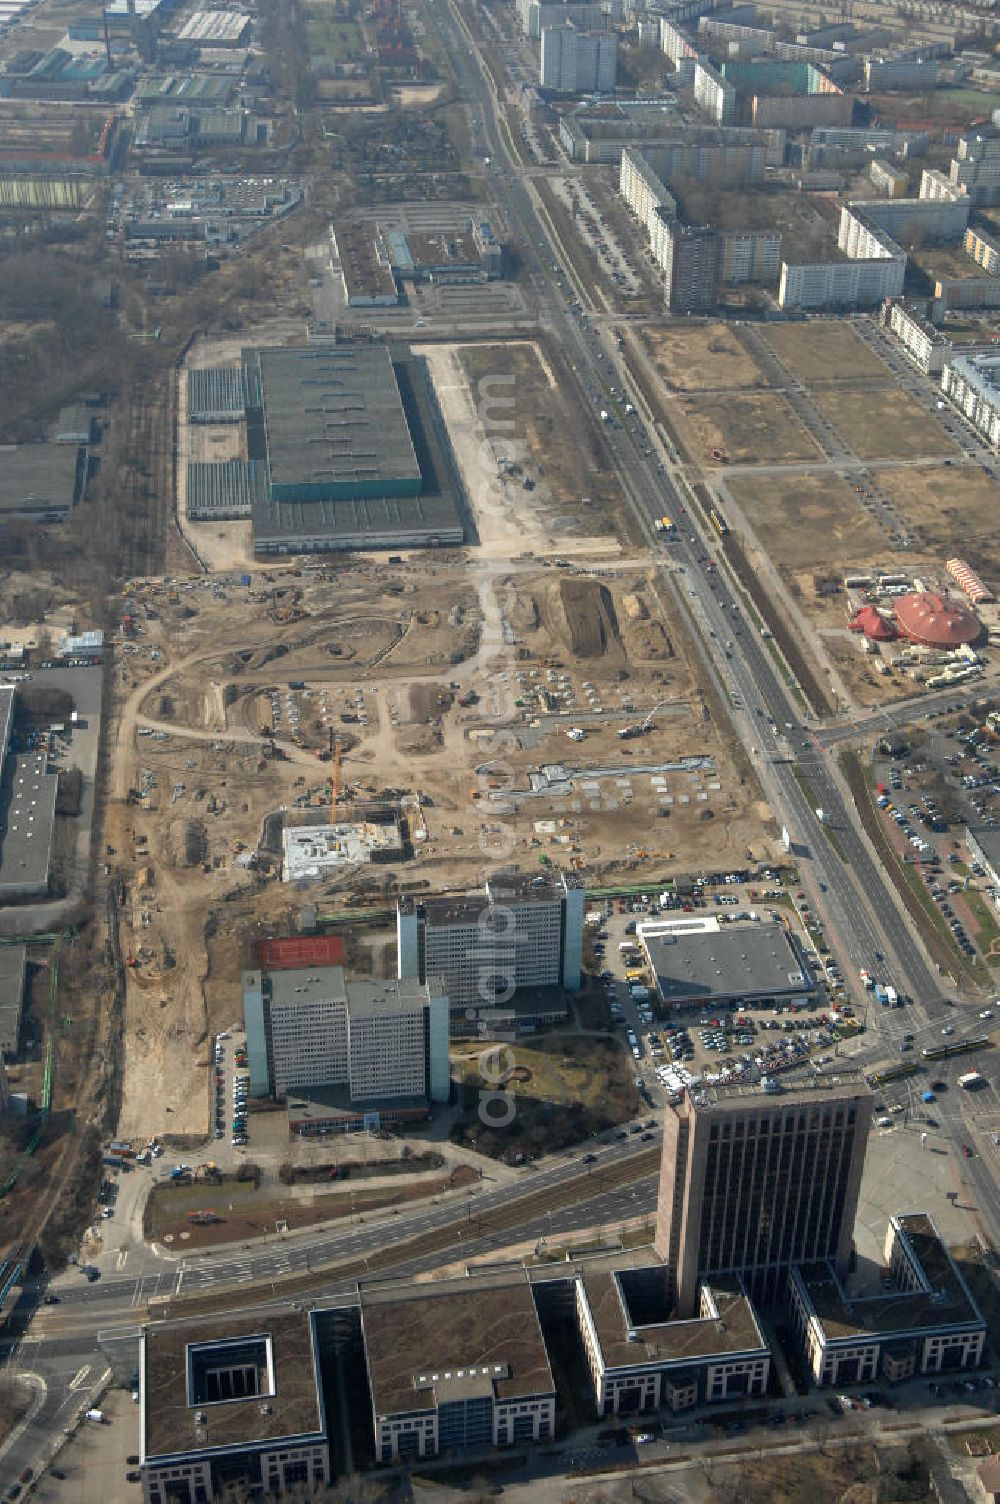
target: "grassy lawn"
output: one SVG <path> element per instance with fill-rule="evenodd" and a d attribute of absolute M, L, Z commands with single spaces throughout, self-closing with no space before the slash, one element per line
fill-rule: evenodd
<path fill-rule="evenodd" d="M 459 1084 L 458 1099 L 463 1110 L 451 1137 L 482 1152 L 510 1161 L 519 1155 L 532 1157 L 583 1141 L 593 1134 L 637 1115 L 642 1105 L 634 1083 L 635 1063 L 618 1041 L 553 1033 L 525 1042 L 484 1046 L 481 1042 L 461 1041 L 452 1048 L 452 1066 Z"/>
<path fill-rule="evenodd" d="M 306 24 L 308 45 L 312 53 L 321 54 L 336 62 L 361 61 L 368 55 L 363 33 L 357 23 L 347 20 L 339 20 L 325 15 L 319 11 L 311 11 Z"/>
<path fill-rule="evenodd" d="M 985 898 L 970 889 L 963 895 L 976 921 L 977 927 L 976 938 L 987 964 L 991 966 L 1000 966 L 1000 925 L 996 909 Z"/>

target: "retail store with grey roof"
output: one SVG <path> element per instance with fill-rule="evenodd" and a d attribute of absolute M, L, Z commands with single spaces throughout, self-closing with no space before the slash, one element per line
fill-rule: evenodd
<path fill-rule="evenodd" d="M 682 920 L 658 921 L 638 925 L 637 936 L 651 967 L 662 1002 L 670 1007 L 705 1006 L 758 999 L 783 999 L 810 995 L 815 989 L 815 981 L 792 935 L 779 922 L 722 925 L 714 918 L 690 917 Z"/>

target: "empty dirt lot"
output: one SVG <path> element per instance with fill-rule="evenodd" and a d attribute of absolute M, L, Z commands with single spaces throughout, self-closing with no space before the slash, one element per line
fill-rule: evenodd
<path fill-rule="evenodd" d="M 666 385 L 680 391 L 701 392 L 769 386 L 768 379 L 740 340 L 737 331 L 726 325 L 717 323 L 700 326 L 673 327 L 662 329 L 646 328 L 638 331 L 638 336 L 648 356 Z"/>
<path fill-rule="evenodd" d="M 918 528 L 926 542 L 943 559 L 958 553 L 989 579 L 1000 573 L 1000 512 L 997 505 L 997 482 L 986 475 L 979 465 L 948 466 L 908 468 L 904 471 L 882 471 L 879 476 L 880 483 L 914 527 Z"/>
<path fill-rule="evenodd" d="M 865 514 L 850 486 L 837 474 L 825 473 L 775 477 L 734 476 L 727 479 L 727 488 L 734 497 L 762 546 L 778 567 L 789 572 L 812 569 L 839 569 L 865 566 L 884 550 L 884 536 L 876 524 Z"/>
<path fill-rule="evenodd" d="M 852 380 L 891 380 L 891 373 L 881 360 L 869 349 L 847 320 L 810 320 L 803 323 L 773 323 L 766 326 L 766 340 L 800 381 L 807 385 Z"/>
<path fill-rule="evenodd" d="M 687 397 L 671 404 L 671 420 L 676 421 L 706 464 L 713 464 L 712 448 L 720 448 L 736 463 L 778 463 L 820 459 L 821 452 L 781 394 L 770 392 L 766 394 Z"/>
<path fill-rule="evenodd" d="M 911 457 L 951 456 L 960 452 L 940 424 L 910 396 L 887 382 L 884 387 L 855 390 L 831 389 L 814 392 L 813 397 L 822 412 L 860 458 L 867 460 L 904 459 Z"/>

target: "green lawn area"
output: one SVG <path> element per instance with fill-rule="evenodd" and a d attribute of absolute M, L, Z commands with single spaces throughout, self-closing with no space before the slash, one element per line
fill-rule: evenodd
<path fill-rule="evenodd" d="M 323 55 L 336 62 L 361 61 L 368 55 L 361 27 L 355 21 L 341 20 L 325 15 L 322 11 L 313 10 L 308 13 L 306 28 L 310 53 Z"/>
<path fill-rule="evenodd" d="M 993 966 L 1000 966 L 1000 928 L 996 908 L 979 894 L 969 890 L 964 896 L 975 919 L 977 927 L 976 938 L 987 964 Z"/>

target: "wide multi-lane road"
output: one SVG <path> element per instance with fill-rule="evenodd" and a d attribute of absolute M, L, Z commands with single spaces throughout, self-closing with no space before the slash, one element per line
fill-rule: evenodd
<path fill-rule="evenodd" d="M 776 816 L 795 845 L 803 887 L 825 924 L 832 946 L 849 978 L 863 968 L 890 982 L 914 1000 L 905 1010 L 870 1010 L 866 1054 L 896 1053 L 903 1032 L 932 1033 L 942 1019 L 963 1021 L 945 999 L 941 975 L 926 954 L 865 835 L 827 746 L 849 734 L 839 721 L 827 736 L 815 717 L 805 714 L 787 673 L 774 658 L 729 578 L 707 561 L 719 555 L 719 542 L 695 506 L 675 453 L 653 421 L 625 420 L 619 395 L 630 390 L 630 377 L 601 317 L 591 318 L 573 287 L 572 273 L 535 187 L 534 177 L 515 160 L 505 115 L 472 33 L 454 0 L 428 0 L 471 117 L 473 137 L 491 159 L 492 186 L 530 278 L 542 321 L 549 329 L 577 383 L 579 399 L 595 414 L 605 409 L 614 419 L 602 427 L 624 498 L 644 530 L 691 635 L 706 681 L 715 686 Z M 679 540 L 665 545 L 653 522 L 665 514 L 679 522 Z M 948 1111 L 948 1122 L 960 1132 L 964 1104 L 958 1101 Z M 987 1190 L 993 1168 L 977 1164 L 971 1173 Z M 968 1003 L 966 1026 L 975 1028 L 975 1003 Z M 1000 1234 L 997 1217 L 988 1213 L 993 1236 Z M 980 1195 L 987 1208 L 996 1205 L 996 1196 Z M 642 394 L 632 393 L 633 405 L 642 412 Z"/>

